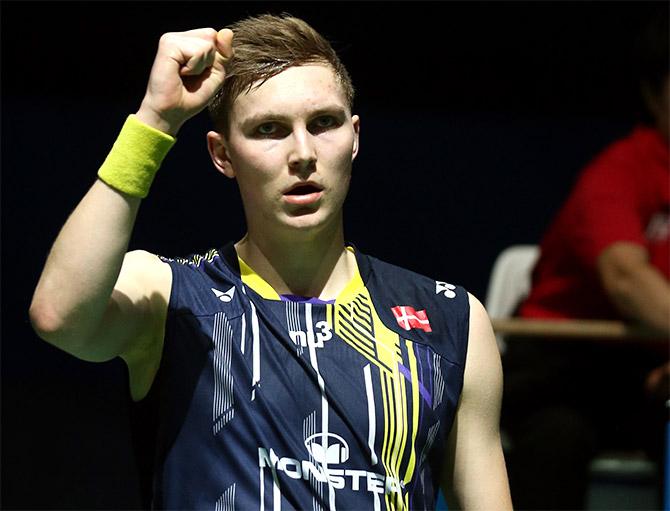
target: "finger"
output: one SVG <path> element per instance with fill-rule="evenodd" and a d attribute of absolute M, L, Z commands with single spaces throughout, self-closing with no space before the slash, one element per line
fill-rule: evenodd
<path fill-rule="evenodd" d="M 216 29 L 209 27 L 203 28 L 194 29 L 182 32 L 180 34 L 187 37 L 203 38 L 209 40 L 213 41 L 216 34 Z"/>
<path fill-rule="evenodd" d="M 200 49 L 192 54 L 192 55 L 180 69 L 180 75 L 185 76 L 201 75 L 207 68 L 211 67 L 214 61 L 215 53 L 216 53 L 214 47 L 204 49 Z"/>
<path fill-rule="evenodd" d="M 219 30 L 216 36 L 216 44 L 217 50 L 226 60 L 231 58 L 234 53 L 232 45 L 234 35 L 232 30 L 226 28 Z"/>

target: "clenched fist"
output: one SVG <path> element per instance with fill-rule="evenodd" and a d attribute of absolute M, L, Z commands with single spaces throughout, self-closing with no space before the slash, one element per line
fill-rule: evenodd
<path fill-rule="evenodd" d="M 183 123 L 201 111 L 222 85 L 225 77 L 224 63 L 233 55 L 232 45 L 233 33 L 230 29 L 215 30 L 210 27 L 183 32 L 164 34 L 160 39 L 158 49 L 151 71 L 145 96 L 137 114 L 139 120 L 174 137 Z"/>

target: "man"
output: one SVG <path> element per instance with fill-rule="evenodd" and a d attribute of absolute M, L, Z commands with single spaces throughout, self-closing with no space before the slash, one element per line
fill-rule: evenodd
<path fill-rule="evenodd" d="M 95 182 L 63 227 L 48 257 L 30 309 L 32 323 L 42 338 L 84 360 L 103 361 L 120 355 L 128 366 L 132 398 L 138 402 L 151 394 L 160 402 L 153 503 L 156 508 L 388 509 L 433 508 L 440 483 L 452 505 L 470 509 L 511 509 L 498 428 L 502 374 L 494 338 L 483 306 L 462 288 L 423 277 L 364 255 L 344 241 L 342 209 L 359 143 L 360 118 L 351 114 L 353 90 L 349 76 L 328 42 L 300 19 L 267 15 L 245 19 L 224 30 L 202 29 L 163 35 L 139 111 L 128 119 Z M 216 170 L 239 183 L 248 232 L 242 239 L 200 256 L 175 260 L 140 251 L 125 253 L 140 203 L 181 125 L 209 105 L 217 131 L 207 133 L 208 148 Z"/>

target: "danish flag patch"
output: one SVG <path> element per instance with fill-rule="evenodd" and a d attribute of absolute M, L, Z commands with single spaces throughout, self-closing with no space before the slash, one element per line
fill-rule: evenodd
<path fill-rule="evenodd" d="M 412 328 L 422 329 L 426 332 L 432 332 L 432 330 L 425 310 L 416 311 L 412 306 L 396 306 L 391 308 L 398 325 L 405 330 L 408 331 Z"/>

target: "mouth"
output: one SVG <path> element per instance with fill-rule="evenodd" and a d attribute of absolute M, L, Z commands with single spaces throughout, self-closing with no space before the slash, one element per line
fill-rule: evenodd
<path fill-rule="evenodd" d="M 321 198 L 323 190 L 322 186 L 310 182 L 305 183 L 300 183 L 292 186 L 286 190 L 283 194 L 286 201 L 291 204 L 304 205 L 310 204 L 315 202 Z"/>
<path fill-rule="evenodd" d="M 316 193 L 322 191 L 323 187 L 312 182 L 304 182 L 295 184 L 288 188 L 284 193 L 284 195 L 307 195 L 312 193 Z"/>

